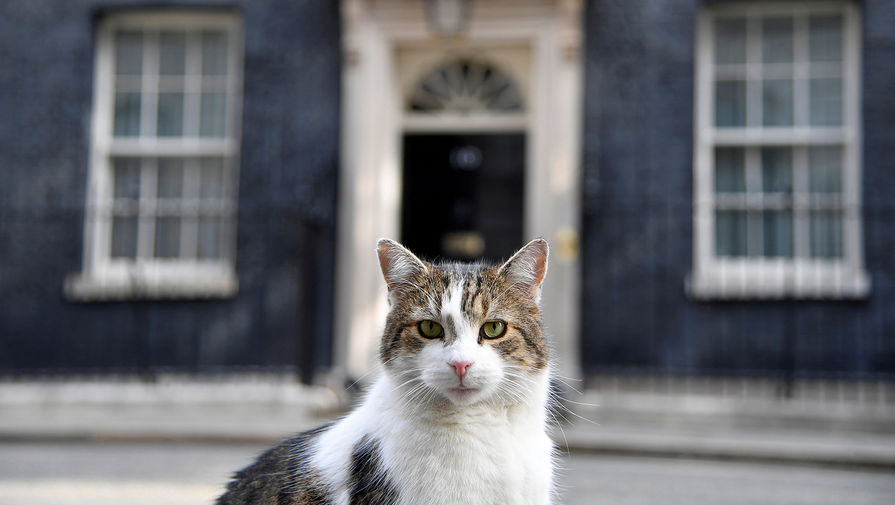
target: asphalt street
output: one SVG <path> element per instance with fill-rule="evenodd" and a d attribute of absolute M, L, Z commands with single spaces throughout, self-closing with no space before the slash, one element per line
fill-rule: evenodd
<path fill-rule="evenodd" d="M 251 461 L 264 447 L 259 445 L 176 443 L 0 443 L 0 505 L 75 505 L 210 504 L 222 490 L 229 474 Z M 895 503 L 895 473 L 844 469 L 732 462 L 575 454 L 562 460 L 561 502 L 569 505 L 710 504 L 716 505 L 751 504 L 859 505 Z"/>

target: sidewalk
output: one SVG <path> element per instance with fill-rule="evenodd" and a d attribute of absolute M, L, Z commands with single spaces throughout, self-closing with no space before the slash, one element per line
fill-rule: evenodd
<path fill-rule="evenodd" d="M 589 391 L 583 394 L 583 405 L 576 405 L 574 421 L 562 429 L 571 451 L 652 456 L 697 458 L 842 466 L 854 466 L 895 470 L 895 405 L 835 404 L 805 401 L 781 400 L 771 398 L 735 399 L 701 395 L 666 395 L 643 393 L 600 393 Z M 555 439 L 563 445 L 563 432 Z"/>
<path fill-rule="evenodd" d="M 345 398 L 325 387 L 309 387 L 296 383 L 292 377 L 238 377 L 204 380 L 161 378 L 155 382 L 128 381 L 120 382 L 81 381 L 77 382 L 0 382 L 0 441 L 125 440 L 184 440 L 234 442 L 272 442 L 293 433 L 312 428 L 339 415 Z"/>
<path fill-rule="evenodd" d="M 599 393 L 589 390 L 569 404 L 575 412 L 563 414 L 568 420 L 552 433 L 561 451 L 698 458 L 866 467 L 895 470 L 895 406 L 890 404 L 873 406 L 765 399 L 743 400 L 697 395 L 660 395 L 644 393 Z M 162 379 L 156 383 L 130 382 L 0 382 L 0 441 L 194 441 L 239 443 L 269 443 L 336 418 L 345 411 L 346 395 L 328 388 L 300 386 L 286 377 L 280 378 L 205 380 Z"/>

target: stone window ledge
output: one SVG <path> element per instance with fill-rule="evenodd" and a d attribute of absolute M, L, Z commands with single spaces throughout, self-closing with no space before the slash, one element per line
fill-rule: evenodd
<path fill-rule="evenodd" d="M 114 273 L 80 272 L 70 274 L 66 279 L 64 285 L 64 294 L 67 299 L 74 302 L 146 300 L 183 299 L 224 299 L 234 297 L 238 291 L 238 280 L 235 272 L 230 269 L 223 269 L 213 272 L 208 271 L 190 272 L 161 272 L 150 269 L 133 269 L 123 274 L 119 272 Z"/>

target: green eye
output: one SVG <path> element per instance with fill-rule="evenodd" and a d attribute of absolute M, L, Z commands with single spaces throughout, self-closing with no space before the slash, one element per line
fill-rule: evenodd
<path fill-rule="evenodd" d="M 430 320 L 426 320 L 418 322 L 418 328 L 419 332 L 423 337 L 432 339 L 437 338 L 443 336 L 443 330 L 442 326 L 438 323 L 434 321 Z"/>
<path fill-rule="evenodd" d="M 490 339 L 495 339 L 503 336 L 506 331 L 506 323 L 499 321 L 490 321 L 483 324 L 480 331 L 480 335 L 485 338 Z"/>

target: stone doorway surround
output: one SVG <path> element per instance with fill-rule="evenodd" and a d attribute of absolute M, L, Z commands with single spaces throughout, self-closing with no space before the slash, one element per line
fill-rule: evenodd
<path fill-rule="evenodd" d="M 387 307 L 385 290 L 375 253 L 375 242 L 382 237 L 400 238 L 402 135 L 410 131 L 477 132 L 523 131 L 526 135 L 524 238 L 545 237 L 551 244 L 551 258 L 542 298 L 546 329 L 554 350 L 554 365 L 561 377 L 580 379 L 580 261 L 577 242 L 580 226 L 580 172 L 582 101 L 581 36 L 581 0 L 470 0 L 465 31 L 454 37 L 439 36 L 428 27 L 424 0 L 342 0 L 343 33 L 342 122 L 333 379 L 371 377 Z M 455 54 L 484 54 L 498 60 L 509 54 L 507 67 L 515 73 L 525 97 L 525 117 L 504 121 L 498 117 L 446 117 L 430 121 L 412 117 L 404 112 L 405 97 L 415 76 L 421 75 L 440 53 L 443 59 Z"/>

